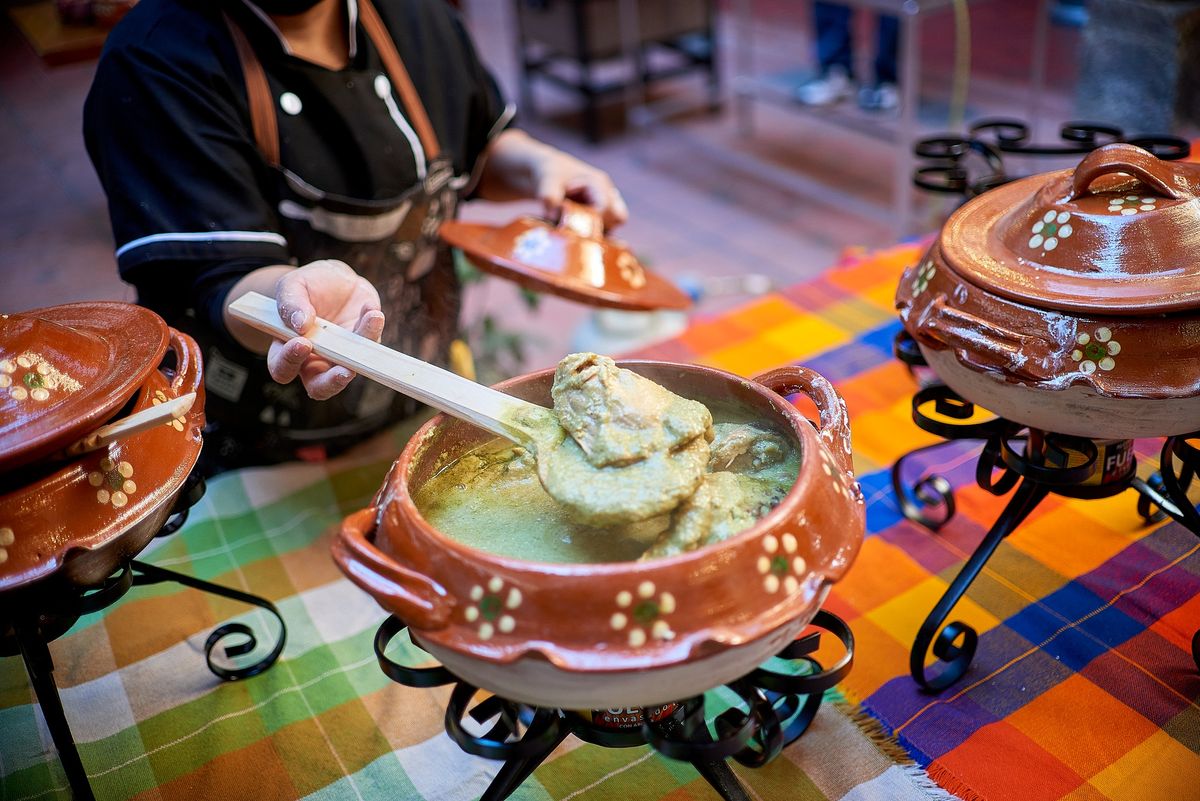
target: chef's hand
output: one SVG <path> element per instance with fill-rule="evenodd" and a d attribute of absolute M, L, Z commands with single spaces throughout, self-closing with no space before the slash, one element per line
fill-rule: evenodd
<path fill-rule="evenodd" d="M 385 324 L 378 293 L 370 283 L 341 261 L 323 260 L 305 265 L 282 276 L 277 283 L 275 295 L 280 316 L 299 335 L 285 343 L 273 341 L 267 355 L 268 368 L 273 380 L 286 384 L 299 376 L 309 396 L 316 400 L 325 400 L 342 391 L 354 376 L 353 372 L 312 354 L 312 343 L 302 335 L 317 316 L 378 342 Z"/>
<path fill-rule="evenodd" d="M 490 145 L 480 185 L 480 195 L 486 199 L 501 200 L 528 198 L 540 200 L 549 216 L 557 218 L 565 198 L 593 207 L 602 215 L 606 228 L 612 228 L 626 221 L 629 209 L 607 173 L 553 147 L 534 139 L 518 129 L 509 129 L 500 134 Z"/>
<path fill-rule="evenodd" d="M 385 324 L 378 293 L 370 283 L 341 261 L 321 260 L 297 268 L 281 267 L 265 267 L 246 276 L 231 290 L 227 304 L 245 292 L 253 290 L 275 295 L 280 316 L 298 335 L 286 342 L 272 340 L 266 349 L 268 369 L 273 379 L 287 384 L 299 376 L 309 396 L 316 400 L 325 400 L 342 391 L 354 376 L 353 372 L 313 354 L 311 342 L 302 335 L 317 316 L 378 342 Z M 264 342 L 227 314 L 226 321 L 232 335 L 249 348 L 261 352 Z"/>

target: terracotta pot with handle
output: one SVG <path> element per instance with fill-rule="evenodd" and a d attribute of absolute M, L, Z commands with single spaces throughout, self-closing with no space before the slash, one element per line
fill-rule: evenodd
<path fill-rule="evenodd" d="M 679 555 L 645 562 L 570 564 L 523 561 L 471 548 L 439 532 L 424 519 L 411 498 L 441 465 L 491 437 L 466 423 L 440 416 L 427 423 L 404 448 L 374 506 L 346 518 L 332 548 L 335 560 L 348 577 L 410 626 L 419 643 L 459 677 L 503 696 L 539 705 L 586 709 L 652 705 L 687 697 L 749 672 L 798 635 L 853 560 L 865 531 L 862 497 L 851 472 L 849 426 L 844 403 L 826 380 L 804 367 L 785 367 L 750 380 L 702 366 L 633 360 L 620 364 L 679 394 L 739 413 L 789 437 L 802 456 L 798 477 L 784 500 L 752 527 L 726 541 Z M 512 379 L 499 388 L 519 397 L 549 406 L 552 369 Z M 783 395 L 796 392 L 809 396 L 820 411 L 819 424 L 810 423 Z"/>
<path fill-rule="evenodd" d="M 952 215 L 926 256 L 903 275 L 896 297 L 900 317 L 938 376 L 963 397 L 1006 418 L 1041 430 L 1105 440 L 1183 434 L 1200 428 L 1200 171 L 1193 165 L 1165 162 L 1134 146 L 1114 143 L 1091 152 L 1074 170 L 1039 175 L 996 188 L 964 205 Z"/>
<path fill-rule="evenodd" d="M 0 598 L 13 603 L 11 594 L 29 589 L 39 592 L 56 582 L 76 588 L 95 586 L 143 549 L 165 522 L 201 453 L 204 397 L 201 354 L 194 340 L 166 326 L 156 314 L 131 304 L 98 302 L 63 305 L 0 317 Z M 113 418 L 122 418 L 188 393 L 197 393 L 188 413 L 91 452 L 65 458 L 60 449 Z"/>

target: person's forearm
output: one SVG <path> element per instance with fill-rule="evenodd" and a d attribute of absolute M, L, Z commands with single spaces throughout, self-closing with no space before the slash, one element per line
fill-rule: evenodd
<path fill-rule="evenodd" d="M 223 309 L 223 317 L 224 323 L 231 337 L 244 347 L 255 353 L 265 354 L 272 340 L 271 336 L 263 333 L 232 317 L 229 312 L 229 305 L 238 298 L 247 293 L 253 291 L 272 297 L 276 296 L 276 285 L 282 276 L 297 268 L 287 265 L 273 265 L 256 269 L 242 277 L 230 290 L 225 299 Z"/>
<path fill-rule="evenodd" d="M 543 158 L 550 147 L 534 139 L 520 129 L 508 129 L 497 135 L 488 147 L 484 167 L 480 178 L 477 194 L 482 199 L 499 202 L 535 198 L 537 190 L 535 166 L 537 159 Z"/>

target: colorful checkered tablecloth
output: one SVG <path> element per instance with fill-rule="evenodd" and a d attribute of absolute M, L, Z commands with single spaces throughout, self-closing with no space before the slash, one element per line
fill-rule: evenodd
<path fill-rule="evenodd" d="M 910 449 L 939 441 L 912 423 L 911 396 L 917 385 L 890 351 L 899 326 L 892 308 L 899 273 L 920 255 L 917 246 L 850 258 L 818 280 L 791 288 L 693 329 L 644 355 L 703 363 L 749 375 L 788 361 L 806 364 L 834 381 L 850 410 L 855 461 L 868 506 L 868 538 L 846 581 L 836 586 L 826 607 L 846 619 L 857 636 L 857 663 L 841 689 L 889 732 L 944 787 L 968 799 L 1175 801 L 1200 797 L 1200 678 L 1190 656 L 1190 641 L 1200 622 L 1200 539 L 1176 524 L 1147 527 L 1138 515 L 1132 490 L 1104 500 L 1068 500 L 1051 495 L 1002 545 L 948 620 L 961 620 L 980 632 L 973 668 L 954 687 L 933 696 L 920 691 L 908 674 L 909 651 L 918 628 L 1008 499 L 991 496 L 972 481 L 978 446 L 949 445 L 913 467 L 913 479 L 926 468 L 944 474 L 957 488 L 958 515 L 937 533 L 903 519 L 890 484 L 890 466 Z M 1157 467 L 1157 442 L 1137 446 L 1143 478 Z"/>
<path fill-rule="evenodd" d="M 910 422 L 911 377 L 889 354 L 897 326 L 891 308 L 895 282 L 918 250 L 904 247 L 851 257 L 822 277 L 704 322 L 644 355 L 705 363 L 746 375 L 794 361 L 814 367 L 836 382 L 851 410 L 857 466 L 867 497 L 869 534 L 858 561 L 826 605 L 849 622 L 859 643 L 854 670 L 826 702 L 809 732 L 764 769 L 736 769 L 757 801 L 902 801 L 947 797 L 943 786 L 968 799 L 1200 799 L 1200 680 L 1186 652 L 1191 633 L 1200 623 L 1200 560 L 1196 538 L 1177 526 L 1143 527 L 1130 494 L 1098 502 L 1048 500 L 999 550 L 955 615 L 982 633 L 975 665 L 957 686 L 937 696 L 919 692 L 907 674 L 908 649 L 917 627 L 1004 502 L 971 486 L 971 449 L 951 445 L 928 460 L 959 485 L 959 515 L 937 534 L 902 520 L 886 476 L 893 459 L 910 448 L 935 441 Z M 98 799 L 400 799 L 404 801 L 470 801 L 479 797 L 499 766 L 461 752 L 442 731 L 445 690 L 413 690 L 391 683 L 377 668 L 370 642 L 383 614 L 370 599 L 343 579 L 328 557 L 330 528 L 342 515 L 367 504 L 404 438 L 399 431 L 332 463 L 240 471 L 216 479 L 183 531 L 157 542 L 143 557 L 150 562 L 265 595 L 278 603 L 290 629 L 281 661 L 261 676 L 222 685 L 204 668 L 203 642 L 214 625 L 233 618 L 270 630 L 269 619 L 238 604 L 171 585 L 136 588 L 114 607 L 86 617 L 51 647 L 67 713 Z M 512 797 L 518 801 L 710 801 L 716 797 L 691 768 L 642 748 L 609 750 L 568 740 Z M 18 658 L 0 659 L 0 800 L 66 799 L 65 781 Z"/>

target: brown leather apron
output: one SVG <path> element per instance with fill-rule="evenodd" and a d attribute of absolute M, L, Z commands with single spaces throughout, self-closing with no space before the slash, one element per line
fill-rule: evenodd
<path fill-rule="evenodd" d="M 227 16 L 245 78 L 253 132 L 258 149 L 277 174 L 279 220 L 290 251 L 298 265 L 321 259 L 343 260 L 378 289 L 386 321 L 382 342 L 388 346 L 443 365 L 457 328 L 461 292 L 448 250 L 436 236 L 442 220 L 453 216 L 459 200 L 450 159 L 442 154 L 433 127 L 391 38 L 370 0 L 358 0 L 359 19 L 384 64 L 386 73 L 423 148 L 427 164 L 424 179 L 401 196 L 387 201 L 366 201 L 329 194 L 309 185 L 281 164 L 275 102 L 262 66 L 241 28 Z M 308 398 L 299 380 L 283 386 L 271 380 L 262 357 L 212 341 L 205 343 L 209 430 L 206 434 L 206 457 L 213 470 L 299 458 L 319 458 L 353 444 L 368 434 L 414 413 L 419 404 L 360 377 L 332 400 L 317 402 Z"/>

